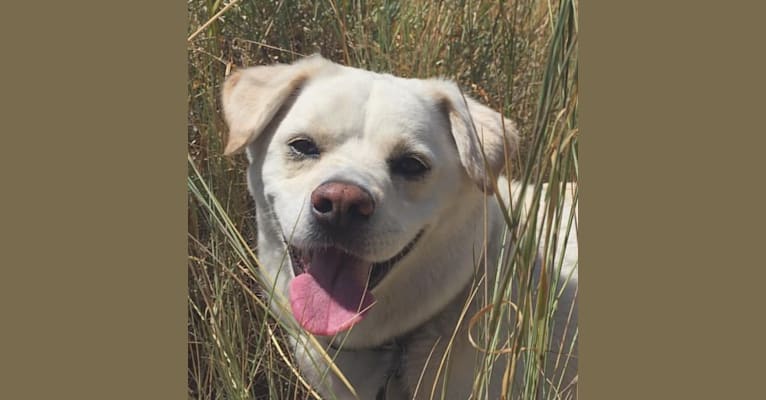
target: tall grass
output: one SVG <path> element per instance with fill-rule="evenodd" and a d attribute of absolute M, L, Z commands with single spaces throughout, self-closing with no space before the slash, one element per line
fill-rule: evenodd
<path fill-rule="evenodd" d="M 229 1 L 189 0 L 188 59 L 189 247 L 188 370 L 190 399 L 299 399 L 317 397 L 297 373 L 283 335 L 285 331 L 269 314 L 265 296 L 258 295 L 261 280 L 256 252 L 254 206 L 245 186 L 245 157 L 223 158 L 223 138 L 227 130 L 221 118 L 219 96 L 222 81 L 231 68 L 289 61 L 317 52 L 339 63 L 410 77 L 444 76 L 456 80 L 465 92 L 516 121 L 523 139 L 518 153 L 509 156 L 512 177 L 528 185 L 532 213 L 539 212 L 546 226 L 538 226 L 537 218 L 523 218 L 528 210 L 514 205 L 506 209 L 509 232 L 519 245 L 504 254 L 496 286 L 486 293 L 487 313 L 465 316 L 476 322 L 476 344 L 487 350 L 484 369 L 476 372 L 475 398 L 483 398 L 488 368 L 501 362 L 509 376 L 526 370 L 519 396 L 526 399 L 557 398 L 567 382 L 543 382 L 537 372 L 547 362 L 543 355 L 551 351 L 563 353 L 562 364 L 573 349 L 549 349 L 550 315 L 556 304 L 557 269 L 561 267 L 559 225 L 576 225 L 576 219 L 559 201 L 569 189 L 565 182 L 576 182 L 578 153 L 577 8 L 576 1 L 415 1 L 359 0 L 295 1 L 279 0 Z M 501 321 L 508 318 L 510 295 L 521 300 L 513 304 L 524 317 L 509 343 L 503 342 L 497 332 Z M 529 266 L 540 248 L 544 273 L 539 280 L 532 280 Z M 507 385 L 518 385 L 509 378 Z"/>

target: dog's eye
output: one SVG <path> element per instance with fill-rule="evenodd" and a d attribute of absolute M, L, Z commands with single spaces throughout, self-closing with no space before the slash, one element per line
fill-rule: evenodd
<path fill-rule="evenodd" d="M 409 178 L 417 178 L 422 176 L 430 169 L 426 163 L 416 156 L 406 155 L 393 160 L 390 163 L 390 167 L 393 173 Z"/>
<path fill-rule="evenodd" d="M 296 138 L 288 142 L 288 146 L 290 147 L 292 151 L 299 155 L 313 157 L 317 157 L 320 153 L 319 149 L 312 139 L 304 137 L 299 137 L 301 138 Z"/>

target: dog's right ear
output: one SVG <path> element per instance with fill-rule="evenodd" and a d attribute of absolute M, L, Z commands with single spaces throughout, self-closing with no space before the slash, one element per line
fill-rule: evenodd
<path fill-rule="evenodd" d="M 222 92 L 222 104 L 225 119 L 229 127 L 229 133 L 224 155 L 230 155 L 236 153 L 244 148 L 259 136 L 274 118 L 288 99 L 298 91 L 305 81 L 314 76 L 323 70 L 338 66 L 318 55 L 313 55 L 290 65 L 282 64 L 253 67 L 234 72 L 224 82 Z"/>

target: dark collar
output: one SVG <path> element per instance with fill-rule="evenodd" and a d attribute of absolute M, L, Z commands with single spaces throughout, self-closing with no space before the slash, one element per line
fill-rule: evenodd
<path fill-rule="evenodd" d="M 392 390 L 388 388 L 397 380 L 401 377 L 403 370 L 403 366 L 406 355 L 406 348 L 401 338 L 396 338 L 388 342 L 382 344 L 376 347 L 363 349 L 367 351 L 393 352 L 394 356 L 393 360 L 386 374 L 383 385 L 381 386 L 376 395 L 375 400 L 387 400 L 387 393 Z M 336 347 L 334 343 L 330 341 L 329 347 L 337 351 L 344 351 L 353 352 L 353 349 L 343 349 Z"/>
<path fill-rule="evenodd" d="M 383 350 L 394 352 L 394 358 L 386 374 L 383 385 L 376 394 L 376 400 L 386 400 L 390 385 L 395 384 L 395 380 L 399 380 L 403 372 L 403 366 L 406 355 L 406 349 L 403 342 L 395 338 L 394 340 L 379 347 Z"/>

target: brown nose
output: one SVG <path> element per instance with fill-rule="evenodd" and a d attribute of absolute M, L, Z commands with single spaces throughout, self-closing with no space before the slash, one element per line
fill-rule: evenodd
<path fill-rule="evenodd" d="M 319 186 L 313 191 L 311 196 L 312 212 L 317 221 L 334 228 L 344 228 L 356 222 L 365 220 L 373 214 L 375 206 L 371 195 L 364 189 L 356 185 L 340 182 L 328 182 Z"/>

